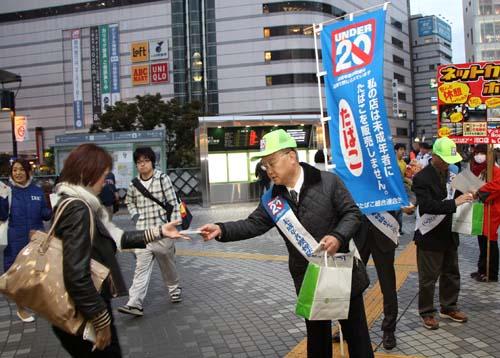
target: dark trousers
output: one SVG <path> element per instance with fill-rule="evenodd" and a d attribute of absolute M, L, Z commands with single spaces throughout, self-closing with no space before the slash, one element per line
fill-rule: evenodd
<path fill-rule="evenodd" d="M 358 295 L 357 297 L 351 298 L 348 319 L 339 321 L 341 325 L 343 334 L 348 344 L 349 356 L 353 358 L 370 358 L 374 357 L 369 333 L 366 318 L 363 299 L 363 295 Z M 332 321 L 311 321 L 306 319 L 307 341 L 307 354 L 308 358 L 329 358 L 333 356 L 332 346 L 333 342 L 332 337 Z M 299 292 L 303 276 L 294 280 L 297 293 Z"/>
<path fill-rule="evenodd" d="M 363 246 L 360 250 L 360 255 L 365 265 L 366 265 L 371 254 L 373 258 L 383 296 L 384 316 L 381 327 L 382 331 L 394 332 L 396 328 L 396 324 L 398 312 L 398 301 L 396 287 L 396 277 L 394 265 L 395 255 L 395 250 L 396 246 L 394 244 L 394 249 L 389 249 L 386 251 L 382 251 L 375 240 L 390 240 L 389 238 L 383 237 L 382 233 L 372 226 Z"/>
<path fill-rule="evenodd" d="M 436 311 L 434 304 L 434 295 L 436 282 L 439 278 L 439 298 L 442 312 L 447 312 L 457 310 L 457 304 L 460 288 L 460 275 L 458 265 L 458 254 L 456 249 L 451 249 L 444 251 L 435 251 L 423 250 L 417 247 L 417 261 L 419 280 L 419 298 L 418 302 L 419 312 L 422 317 L 429 316 L 433 316 Z"/>
<path fill-rule="evenodd" d="M 397 223 L 398 221 L 399 227 L 399 233 L 402 234 L 403 232 L 403 211 L 401 210 L 397 210 L 399 211 L 395 211 L 395 216 Z"/>
<path fill-rule="evenodd" d="M 497 241 L 490 241 L 490 252 L 489 275 L 489 279 L 498 279 L 499 267 L 499 250 Z M 488 237 L 480 235 L 482 236 L 478 236 L 478 241 L 480 253 L 478 261 L 478 273 L 486 275 L 487 251 Z"/>
<path fill-rule="evenodd" d="M 68 333 L 52 325 L 52 327 L 55 334 L 60 341 L 63 347 L 72 357 L 79 358 L 121 358 L 122 356 L 121 350 L 116 329 L 114 325 L 114 321 L 110 305 L 108 304 L 108 310 L 112 316 L 111 329 L 112 336 L 111 343 L 105 350 L 96 350 L 92 353 L 92 348 L 94 344 L 88 341 L 84 340 L 82 336 L 76 336 Z"/>

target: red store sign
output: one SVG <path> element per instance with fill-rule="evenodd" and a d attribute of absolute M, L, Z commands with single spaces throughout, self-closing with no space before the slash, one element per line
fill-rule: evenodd
<path fill-rule="evenodd" d="M 168 63 L 152 63 L 150 67 L 151 84 L 152 83 L 161 83 L 168 82 L 169 78 L 168 77 Z"/>

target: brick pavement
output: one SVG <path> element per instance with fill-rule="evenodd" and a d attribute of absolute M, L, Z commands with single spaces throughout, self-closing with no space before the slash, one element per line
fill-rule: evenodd
<path fill-rule="evenodd" d="M 295 298 L 291 279 L 287 269 L 285 245 L 274 229 L 258 238 L 241 242 L 223 244 L 215 242 L 204 243 L 197 237 L 191 242 L 178 242 L 178 265 L 182 280 L 184 300 L 181 304 L 170 304 L 158 269 L 154 270 L 145 304 L 145 317 L 133 318 L 114 313 L 124 357 L 283 357 L 296 348 L 305 336 L 304 322 L 293 314 Z M 500 357 L 500 342 L 497 338 L 500 325 L 496 317 L 500 311 L 500 288 L 497 283 L 478 283 L 469 279 L 469 273 L 473 271 L 478 252 L 475 238 L 463 238 L 460 250 L 460 264 L 462 275 L 461 307 L 470 315 L 470 321 L 466 325 L 443 321 L 438 331 L 428 331 L 421 326 L 416 307 L 417 274 L 411 269 L 399 292 L 400 320 L 397 331 L 398 347 L 386 356 L 457 357 Z M 15 316 L 15 306 L 0 298 L 0 357 L 66 357 L 46 322 L 41 319 L 32 324 L 23 324 Z M 210 211 L 191 206 L 195 217 L 194 226 L 207 222 L 238 219 L 250 213 L 255 204 L 214 206 Z M 126 281 L 130 285 L 134 264 L 133 256 L 129 253 L 121 253 L 119 259 Z M 373 344 L 377 345 L 381 342 L 380 320 L 375 317 L 371 332 Z M 119 215 L 115 221 L 124 228 L 131 228 L 127 215 Z M 404 235 L 398 253 L 402 252 L 410 240 L 410 235 Z M 406 217 L 405 232 L 410 233 L 413 225 L 411 218 Z M 376 281 L 376 274 L 373 267 L 368 267 L 372 282 Z M 121 297 L 112 303 L 115 308 L 127 300 Z M 385 353 L 382 347 L 377 347 L 377 353 Z"/>

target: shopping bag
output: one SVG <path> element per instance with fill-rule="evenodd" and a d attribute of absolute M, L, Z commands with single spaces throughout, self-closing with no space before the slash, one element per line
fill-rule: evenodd
<path fill-rule="evenodd" d="M 337 254 L 329 259 L 325 251 L 323 263 L 309 262 L 302 284 L 297 301 L 295 314 L 309 320 L 334 320 L 347 319 L 348 317 L 350 303 L 353 261 L 353 253 L 341 254 Z"/>
<path fill-rule="evenodd" d="M 456 211 L 453 215 L 452 222 L 452 232 L 469 235 L 482 235 L 483 231 L 484 211 L 484 204 L 477 202 L 467 203 L 458 206 Z"/>
<path fill-rule="evenodd" d="M 56 213 L 53 223 L 48 233 L 38 231 L 34 232 L 29 243 L 21 250 L 12 266 L 0 278 L 0 293 L 13 300 L 19 306 L 28 308 L 54 325 L 68 333 L 75 335 L 80 333 L 85 321 L 81 313 L 76 310 L 75 304 L 65 288 L 63 269 L 63 241 L 55 236 L 55 228 L 63 212 L 69 203 L 80 199 L 71 198 L 63 202 Z M 90 265 L 91 278 L 98 293 L 109 274 L 109 269 L 91 258 Z M 94 217 L 89 206 L 90 216 L 90 236 L 92 241 L 94 234 Z"/>

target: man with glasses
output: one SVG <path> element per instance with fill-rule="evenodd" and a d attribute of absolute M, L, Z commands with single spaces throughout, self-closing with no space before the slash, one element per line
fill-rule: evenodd
<path fill-rule="evenodd" d="M 348 250 L 350 240 L 356 233 L 361 223 L 361 213 L 339 177 L 329 172 L 319 170 L 305 163 L 299 163 L 295 140 L 280 128 L 265 135 L 261 143 L 261 151 L 256 158 L 262 158 L 261 164 L 274 184 L 272 188 L 271 201 L 265 199 L 269 192 L 264 195 L 262 201 L 247 219 L 237 221 L 204 225 L 200 229 L 205 240 L 215 239 L 220 242 L 228 242 L 249 239 L 263 234 L 279 224 L 271 215 L 280 216 L 287 210 L 281 199 L 285 200 L 298 221 L 314 240 L 322 243 L 324 249 L 331 255 Z M 366 319 L 362 293 L 364 289 L 361 277 L 353 269 L 351 298 L 348 319 L 341 321 L 343 332 L 349 345 L 349 357 L 371 358 L 373 354 Z M 332 326 L 330 320 L 306 320 L 308 358 L 332 357 Z M 286 232 L 279 230 L 284 239 L 289 253 L 289 268 L 297 294 L 302 285 L 308 262 L 296 246 L 289 241 Z"/>
<path fill-rule="evenodd" d="M 125 202 L 138 231 L 158 226 L 169 221 L 181 220 L 175 192 L 168 176 L 155 168 L 156 156 L 153 150 L 149 147 L 140 147 L 135 150 L 133 157 L 137 167 L 138 176 L 129 185 Z M 146 295 L 153 267 L 153 260 L 157 258 L 163 279 L 169 292 L 171 302 L 176 303 L 182 301 L 178 275 L 175 263 L 175 248 L 173 240 L 162 240 L 148 244 L 145 249 L 135 249 L 136 261 L 136 266 L 132 285 L 129 290 L 129 299 L 127 304 L 118 308 L 119 312 L 143 317 L 143 302 Z"/>

